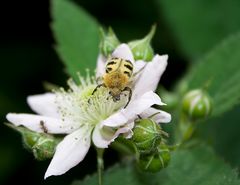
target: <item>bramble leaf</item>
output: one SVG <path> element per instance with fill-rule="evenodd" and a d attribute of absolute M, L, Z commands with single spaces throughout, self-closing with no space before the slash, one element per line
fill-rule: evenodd
<path fill-rule="evenodd" d="M 52 27 L 54 35 L 56 39 L 56 49 L 58 53 L 65 65 L 67 69 L 68 74 L 75 78 L 77 72 L 81 72 L 81 74 L 85 74 L 86 67 L 92 71 L 95 69 L 98 52 L 99 38 L 99 31 L 97 22 L 87 12 L 77 5 L 71 1 L 67 0 L 52 0 L 52 14 L 53 20 Z"/>

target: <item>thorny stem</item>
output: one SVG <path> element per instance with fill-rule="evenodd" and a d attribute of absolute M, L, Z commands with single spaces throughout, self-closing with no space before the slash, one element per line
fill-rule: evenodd
<path fill-rule="evenodd" d="M 103 178 L 104 162 L 103 157 L 104 149 L 98 148 L 96 148 L 97 154 L 97 160 L 98 176 L 98 183 L 99 185 L 103 185 Z"/>

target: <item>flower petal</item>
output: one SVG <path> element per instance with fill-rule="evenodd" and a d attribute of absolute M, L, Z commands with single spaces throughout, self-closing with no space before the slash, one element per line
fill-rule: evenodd
<path fill-rule="evenodd" d="M 89 149 L 91 141 L 90 137 L 91 133 L 91 129 L 82 127 L 82 128 L 77 130 L 69 135 L 66 136 L 58 145 L 56 149 L 56 151 L 52 160 L 46 172 L 44 177 L 45 179 L 50 176 L 55 175 L 59 175 L 63 174 L 73 167 L 75 166 L 83 160 Z"/>
<path fill-rule="evenodd" d="M 133 128 L 133 124 L 127 124 L 123 127 L 120 128 L 116 131 L 111 133 L 111 132 L 104 134 L 105 132 L 103 131 L 104 127 L 102 129 L 99 123 L 95 128 L 93 132 L 92 138 L 93 142 L 94 143 L 96 147 L 101 148 L 107 148 L 109 144 L 115 140 L 120 134 L 126 134 L 125 136 L 126 138 L 130 138 L 132 136 L 132 132 L 131 129 Z M 112 128 L 108 128 L 106 129 L 110 129 Z"/>
<path fill-rule="evenodd" d="M 159 96 L 153 92 L 152 91 L 148 91 L 150 92 L 147 92 L 139 98 L 134 100 L 130 101 L 129 105 L 125 108 L 114 114 L 105 120 L 101 122 L 101 126 L 118 127 L 123 125 L 127 123 L 125 122 L 132 122 L 137 116 L 150 107 L 155 104 L 160 105 L 165 105 L 161 100 Z"/>
<path fill-rule="evenodd" d="M 105 72 L 106 59 L 107 60 L 102 54 L 99 54 L 97 61 L 96 78 L 97 76 L 97 78 L 103 76 L 103 75 Z"/>
<path fill-rule="evenodd" d="M 63 125 L 61 120 L 59 119 L 43 116 L 36 115 L 32 114 L 24 114 L 8 113 L 6 117 L 8 121 L 15 125 L 16 126 L 20 126 L 20 125 L 24 126 L 29 129 L 33 131 L 35 131 L 41 133 L 45 132 L 49 133 L 58 134 L 70 133 L 76 129 L 76 126 L 69 124 Z"/>
<path fill-rule="evenodd" d="M 38 114 L 42 115 L 47 116 L 58 118 L 60 117 L 58 113 L 58 111 L 57 106 L 55 102 L 56 98 L 56 95 L 52 93 L 45 93 L 45 94 L 29 96 L 28 95 L 27 102 L 33 111 L 34 111 Z"/>
<path fill-rule="evenodd" d="M 142 60 L 139 60 L 135 62 L 135 65 L 133 71 L 134 74 L 138 73 L 138 72 L 144 68 L 144 66 L 149 62 L 146 62 Z"/>
<path fill-rule="evenodd" d="M 105 126 L 116 127 L 117 127 L 126 123 L 127 123 L 128 119 L 127 118 L 124 114 L 124 112 L 125 111 L 121 110 L 120 111 L 112 115 L 100 123 L 101 127 Z"/>
<path fill-rule="evenodd" d="M 168 113 L 164 111 L 163 111 L 150 107 L 141 114 L 140 115 L 141 117 L 146 118 L 151 117 L 149 116 L 155 115 L 151 118 L 158 123 L 169 123 L 171 120 L 171 115 Z"/>
<path fill-rule="evenodd" d="M 132 53 L 131 50 L 127 44 L 122 44 L 120 45 L 116 48 L 112 54 L 113 57 L 116 57 L 121 58 L 126 60 L 130 60 L 134 65 L 134 58 Z"/>
<path fill-rule="evenodd" d="M 166 69 L 168 56 L 166 55 L 161 55 L 163 56 L 157 55 L 153 58 L 152 62 L 148 62 L 146 67 L 143 70 L 138 80 L 137 80 L 133 89 L 133 96 L 131 97 L 135 98 L 140 96 L 146 92 L 151 91 L 155 91 L 159 82 L 160 78 L 165 70 Z"/>

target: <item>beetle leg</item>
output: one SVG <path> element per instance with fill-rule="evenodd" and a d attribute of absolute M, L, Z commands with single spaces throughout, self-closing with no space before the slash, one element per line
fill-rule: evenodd
<path fill-rule="evenodd" d="M 128 101 L 126 105 L 123 107 L 126 108 L 130 101 L 132 96 L 132 91 L 130 87 L 126 87 L 121 91 L 123 92 L 124 91 L 128 91 L 129 92 Z"/>
<path fill-rule="evenodd" d="M 101 87 L 105 87 L 105 85 L 103 84 L 99 84 L 99 86 L 98 84 L 94 90 L 93 89 L 92 95 L 94 95 L 94 94 L 97 90 L 97 89 Z"/>

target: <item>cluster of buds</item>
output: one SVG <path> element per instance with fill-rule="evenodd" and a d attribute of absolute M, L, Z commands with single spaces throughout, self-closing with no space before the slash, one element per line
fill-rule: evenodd
<path fill-rule="evenodd" d="M 162 130 L 162 129 L 159 124 L 158 124 L 150 118 L 145 118 L 147 119 L 140 119 L 135 121 L 136 126 L 133 130 L 133 135 L 132 140 L 135 145 L 137 152 L 138 159 L 137 160 L 138 165 L 141 170 L 149 172 L 157 172 L 163 168 L 167 167 L 168 164 L 170 160 L 170 152 L 168 147 L 165 143 L 165 141 L 164 136 L 168 136 L 168 134 Z"/>

